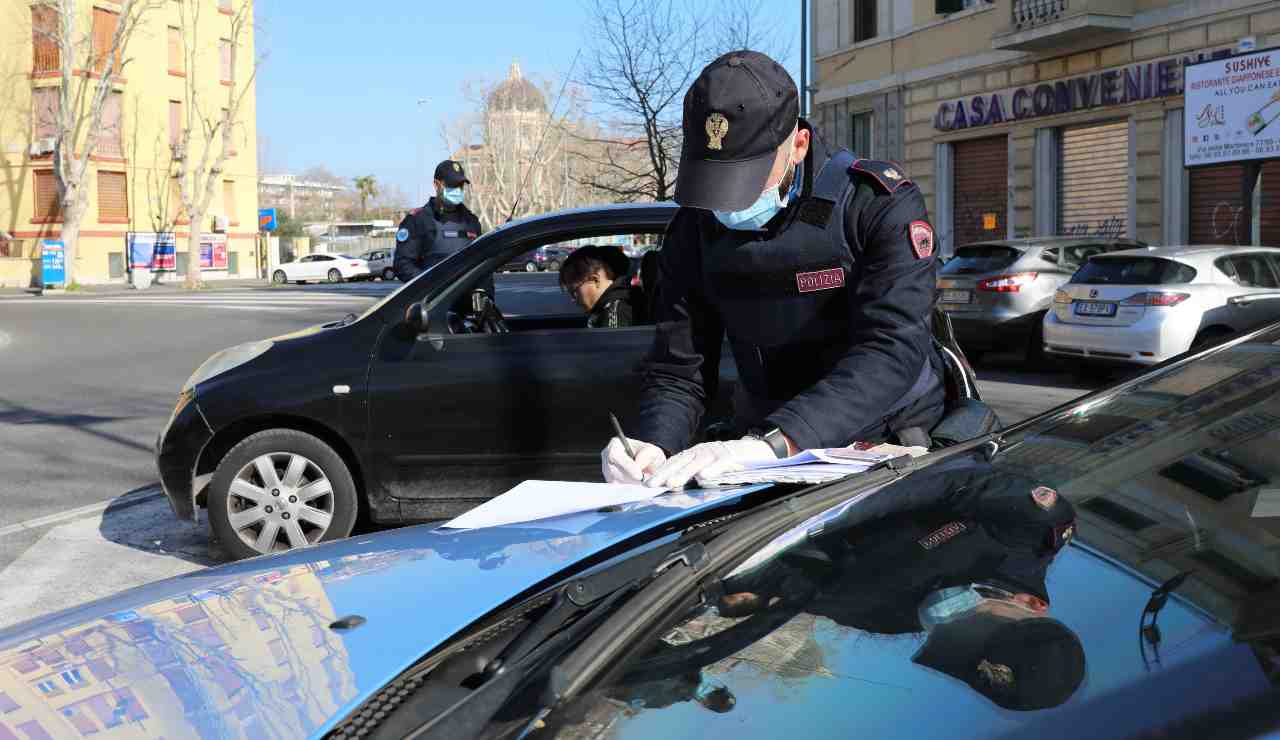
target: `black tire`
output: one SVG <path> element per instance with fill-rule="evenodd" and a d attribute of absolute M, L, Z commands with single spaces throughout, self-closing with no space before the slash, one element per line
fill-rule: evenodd
<path fill-rule="evenodd" d="M 1047 365 L 1044 346 L 1043 321 L 1045 314 L 1041 313 L 1036 315 L 1035 319 L 1028 337 L 1025 353 L 1025 361 L 1028 368 L 1041 369 Z"/>
<path fill-rule="evenodd" d="M 561 266 L 561 262 L 557 260 L 553 260 L 547 264 L 547 271 L 555 272 L 559 272 Z"/>
<path fill-rule="evenodd" d="M 1231 330 L 1221 327 L 1210 327 L 1198 332 L 1192 342 L 1190 350 L 1199 350 L 1216 343 L 1232 334 Z"/>
<path fill-rule="evenodd" d="M 340 271 L 336 269 L 330 269 L 327 274 L 327 281 L 330 283 L 341 283 L 343 279 Z"/>
<path fill-rule="evenodd" d="M 392 281 L 395 277 L 395 271 L 389 267 L 384 269 L 381 276 L 383 281 Z"/>
<path fill-rule="evenodd" d="M 329 483 L 329 493 L 316 497 L 320 504 L 314 508 L 331 515 L 327 528 L 317 534 L 313 529 L 303 534 L 315 538 L 310 544 L 344 538 L 350 535 L 360 509 L 354 481 L 346 464 L 333 448 L 315 436 L 291 429 L 270 429 L 251 435 L 233 447 L 220 461 L 210 484 L 208 495 L 208 513 L 213 533 L 227 553 L 236 560 L 267 553 L 245 540 L 231 521 L 232 510 L 242 513 L 257 507 L 245 506 L 248 500 L 232 493 L 232 484 L 243 471 L 257 460 L 266 456 L 298 456 L 307 460 Z M 284 524 L 278 517 L 290 518 L 284 512 L 273 511 L 274 521 L 279 530 L 269 552 L 282 552 L 291 549 Z M 264 515 L 263 526 L 256 531 L 260 536 L 267 523 Z M 299 516 L 296 524 L 301 527 L 305 516 Z"/>
<path fill-rule="evenodd" d="M 288 280 L 287 275 L 283 270 L 278 270 L 273 273 L 273 281 L 275 284 L 282 285 L 287 284 Z"/>
<path fill-rule="evenodd" d="M 524 268 L 526 273 L 535 273 L 539 271 L 537 264 L 531 261 L 526 262 Z"/>
<path fill-rule="evenodd" d="M 305 285 L 305 282 L 307 281 L 302 280 L 299 280 L 295 281 L 295 284 L 300 285 Z"/>

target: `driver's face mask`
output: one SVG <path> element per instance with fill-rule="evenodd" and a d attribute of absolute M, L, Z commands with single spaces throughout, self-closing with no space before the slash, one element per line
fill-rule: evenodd
<path fill-rule="evenodd" d="M 444 201 L 452 205 L 459 205 L 463 203 L 465 196 L 463 185 L 452 188 L 443 188 L 442 197 Z"/>

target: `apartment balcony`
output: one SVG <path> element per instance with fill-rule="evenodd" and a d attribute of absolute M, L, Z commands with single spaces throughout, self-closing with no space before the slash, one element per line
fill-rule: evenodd
<path fill-rule="evenodd" d="M 1070 45 L 1082 40 L 1119 36 L 1132 30 L 1135 0 L 1013 0 L 1011 25 L 993 37 L 993 48 L 1006 50 L 1039 51 Z"/>

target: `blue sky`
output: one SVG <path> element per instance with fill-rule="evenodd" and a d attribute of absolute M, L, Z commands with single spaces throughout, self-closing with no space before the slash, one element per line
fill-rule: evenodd
<path fill-rule="evenodd" d="M 526 76 L 536 80 L 563 79 L 583 41 L 583 0 L 493 0 L 477 3 L 438 0 L 366 0 L 362 2 L 258 3 L 257 46 L 267 57 L 258 74 L 258 136 L 263 139 L 263 173 L 294 172 L 319 164 L 346 178 L 373 173 L 380 181 L 395 184 L 415 201 L 424 159 L 428 171 L 421 179 L 429 184 L 433 166 L 448 155 L 439 133 L 440 123 L 468 110 L 462 91 L 463 82 L 504 78 L 512 61 L 518 60 Z M 790 58 L 782 61 L 798 81 L 800 0 L 765 0 L 762 21 L 792 40 Z M 432 99 L 419 109 L 418 98 Z"/>

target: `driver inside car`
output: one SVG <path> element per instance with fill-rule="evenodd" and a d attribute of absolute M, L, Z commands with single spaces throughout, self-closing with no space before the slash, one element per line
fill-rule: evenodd
<path fill-rule="evenodd" d="M 560 285 L 575 303 L 587 313 L 587 328 L 618 328 L 631 326 L 639 322 L 643 302 L 638 300 L 629 275 L 630 260 L 619 247 L 587 245 L 574 250 L 565 260 L 559 274 Z"/>

